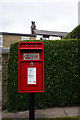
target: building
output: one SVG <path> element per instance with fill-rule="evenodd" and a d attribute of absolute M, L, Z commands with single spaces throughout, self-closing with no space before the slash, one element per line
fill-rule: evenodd
<path fill-rule="evenodd" d="M 5 51 L 6 50 L 10 47 L 10 44 L 18 41 L 25 40 L 35 40 L 36 38 L 36 36 L 32 34 L 26 34 L 14 33 L 0 32 L 0 71 L 1 69 L 1 51 Z M 2 47 L 2 50 L 1 49 Z"/>
<path fill-rule="evenodd" d="M 35 40 L 36 39 L 36 35 L 32 34 L 26 34 L 14 33 L 0 32 L 0 71 L 1 69 L 1 52 L 7 50 L 10 46 L 10 44 L 18 41 L 25 40 Z"/>
<path fill-rule="evenodd" d="M 34 31 L 36 35 L 36 40 L 39 35 L 41 39 L 45 39 L 54 40 L 61 39 L 67 34 L 69 34 L 67 32 L 63 32 L 53 31 L 41 30 L 36 30 L 38 29 L 34 30 Z"/>
<path fill-rule="evenodd" d="M 35 35 L 36 35 L 36 39 L 38 40 L 41 39 L 45 39 L 52 40 L 61 39 L 67 34 L 69 33 L 65 32 L 54 31 L 40 30 L 36 29 L 36 26 L 34 21 L 32 21 L 31 29 L 31 33 Z"/>
<path fill-rule="evenodd" d="M 33 34 L 26 34 L 14 33 L 0 32 L 0 47 L 9 47 L 11 43 L 12 43 L 23 40 L 32 40 L 36 39 L 36 36 Z"/>
<path fill-rule="evenodd" d="M 6 79 L 7 71 L 8 56 L 10 44 L 18 41 L 27 40 L 35 40 L 36 38 L 37 37 L 33 34 L 24 34 L 14 33 L 0 32 L 0 77 L 2 81 L 1 85 L 2 83 L 2 108 L 5 109 L 7 104 L 7 90 L 6 83 L 7 77 Z"/>

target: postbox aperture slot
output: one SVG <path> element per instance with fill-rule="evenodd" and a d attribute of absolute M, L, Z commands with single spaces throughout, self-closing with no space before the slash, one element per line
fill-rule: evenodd
<path fill-rule="evenodd" d="M 37 48 L 35 47 L 41 48 L 42 47 L 42 43 L 26 43 L 28 44 L 24 43 L 21 43 L 20 48 L 33 48 L 31 47 L 35 48 L 33 47 Z"/>
<path fill-rule="evenodd" d="M 36 52 L 42 52 L 42 49 L 20 49 L 20 52 L 33 52 L 31 51 Z"/>

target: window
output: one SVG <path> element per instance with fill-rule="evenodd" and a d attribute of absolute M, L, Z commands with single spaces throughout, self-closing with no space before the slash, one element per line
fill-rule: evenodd
<path fill-rule="evenodd" d="M 0 35 L 0 47 L 2 47 L 2 35 Z"/>
<path fill-rule="evenodd" d="M 21 40 L 29 40 L 29 37 L 22 37 Z"/>

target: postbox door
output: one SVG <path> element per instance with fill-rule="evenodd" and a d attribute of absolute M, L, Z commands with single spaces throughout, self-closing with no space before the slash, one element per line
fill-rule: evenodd
<path fill-rule="evenodd" d="M 20 76 L 21 76 L 20 80 L 21 84 L 20 85 L 21 91 L 26 91 L 26 87 L 27 87 L 27 91 L 34 91 L 43 90 L 43 84 L 42 86 L 43 82 L 43 77 L 42 72 L 43 68 L 42 70 L 43 66 L 42 68 L 42 62 L 41 61 L 37 62 L 39 61 L 35 62 L 21 62 L 21 66 L 20 70 L 21 68 L 20 74 L 21 72 Z"/>

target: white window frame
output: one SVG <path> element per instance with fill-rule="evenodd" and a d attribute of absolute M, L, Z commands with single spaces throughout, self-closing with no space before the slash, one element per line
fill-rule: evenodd
<path fill-rule="evenodd" d="M 30 40 L 30 37 L 24 36 L 23 37 L 22 35 L 21 40 Z"/>
<path fill-rule="evenodd" d="M 4 36 L 0 35 L 1 40 L 0 43 L 1 41 L 1 46 L 0 47 L 3 47 L 3 37 Z"/>

